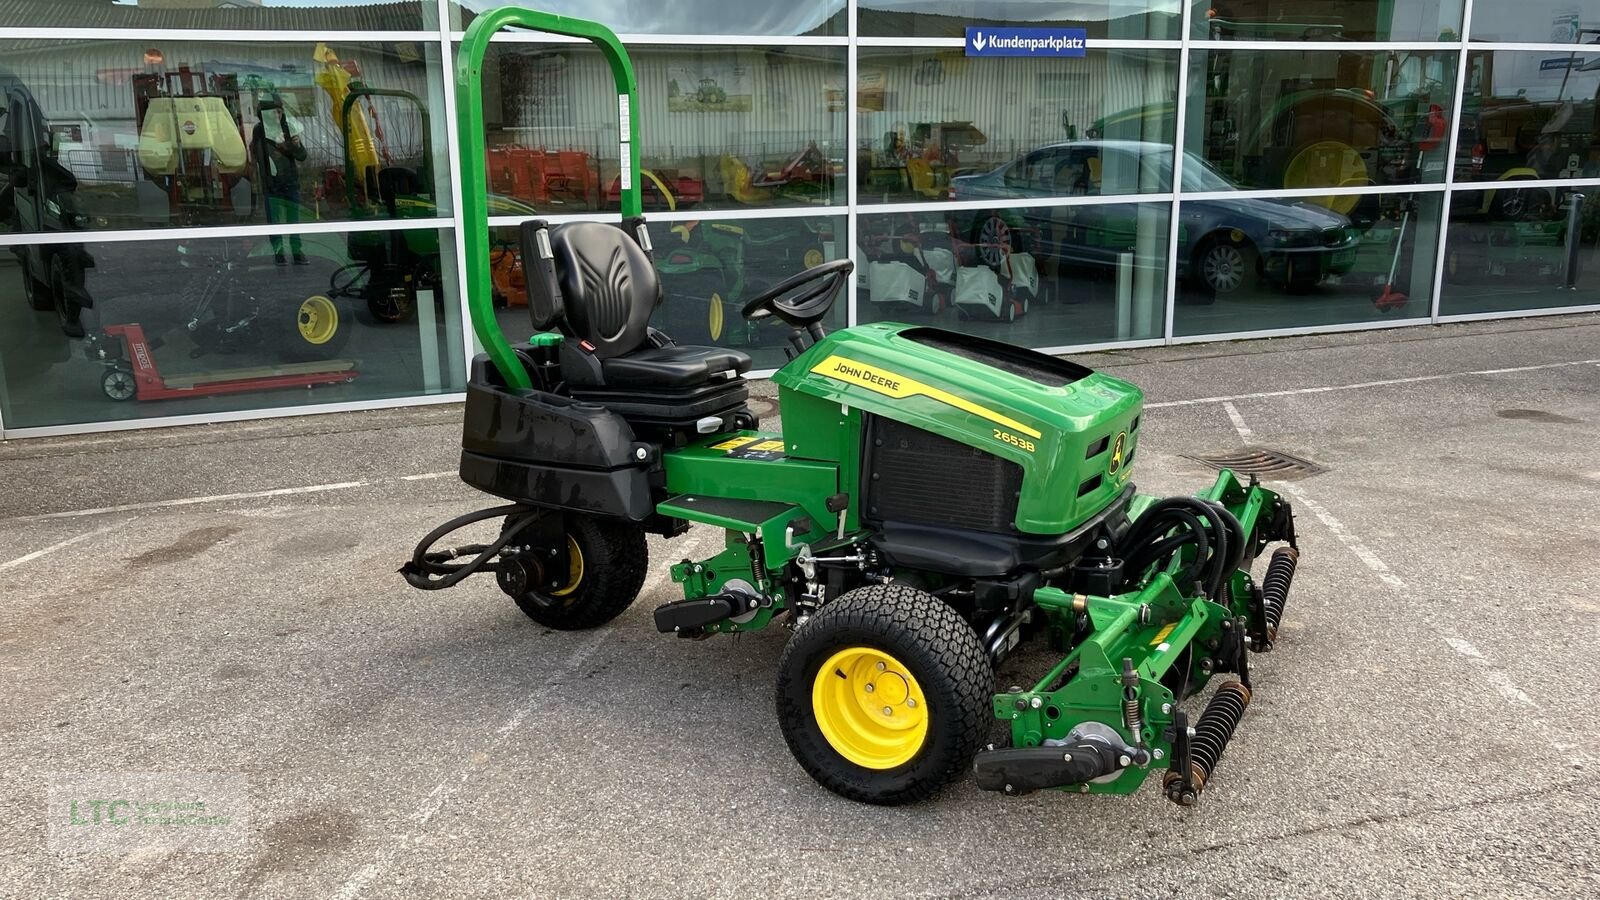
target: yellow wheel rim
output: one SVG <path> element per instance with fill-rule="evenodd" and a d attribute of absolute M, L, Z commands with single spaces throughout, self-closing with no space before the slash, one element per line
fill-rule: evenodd
<path fill-rule="evenodd" d="M 875 648 L 856 646 L 837 651 L 819 668 L 812 689 L 813 714 L 823 736 L 834 750 L 851 763 L 873 770 L 891 769 L 911 761 L 926 743 L 929 722 L 926 701 L 917 681 L 907 668 L 892 656 Z"/>
<path fill-rule="evenodd" d="M 1285 170 L 1284 186 L 1288 188 L 1304 188 L 1334 186 L 1359 186 L 1369 184 L 1369 178 L 1366 163 L 1354 148 L 1339 141 L 1326 140 L 1312 143 L 1296 154 Z M 1361 198 L 1357 196 L 1320 196 L 1306 199 L 1345 215 L 1353 210 Z"/>
<path fill-rule="evenodd" d="M 551 592 L 552 597 L 565 597 L 571 595 L 580 586 L 585 570 L 583 556 L 579 546 L 573 538 L 568 536 L 568 555 L 569 559 L 568 578 L 564 587 Z"/>
<path fill-rule="evenodd" d="M 807 268 L 812 268 L 822 264 L 824 260 L 823 252 L 817 248 L 811 248 L 806 250 L 803 256 L 803 265 Z"/>
<path fill-rule="evenodd" d="M 724 318 L 723 301 L 719 293 L 714 292 L 710 297 L 708 313 L 708 327 L 711 340 L 716 341 L 720 339 L 724 325 Z"/>
<path fill-rule="evenodd" d="M 300 306 L 297 315 L 297 327 L 302 338 L 310 344 L 321 345 L 332 339 L 337 332 L 339 325 L 337 308 L 328 297 L 320 295 L 314 295 L 305 299 Z"/>

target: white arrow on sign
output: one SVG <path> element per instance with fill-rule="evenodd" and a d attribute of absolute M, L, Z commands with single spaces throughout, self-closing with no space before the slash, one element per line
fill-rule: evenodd
<path fill-rule="evenodd" d="M 976 50 L 981 52 L 988 43 L 980 31 L 974 35 L 973 43 Z"/>

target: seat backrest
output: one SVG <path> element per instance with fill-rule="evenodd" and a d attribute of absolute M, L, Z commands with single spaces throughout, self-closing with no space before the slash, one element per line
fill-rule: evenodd
<path fill-rule="evenodd" d="M 552 228 L 550 241 L 565 309 L 566 329 L 573 338 L 590 342 L 599 358 L 609 358 L 629 353 L 647 343 L 649 319 L 661 296 L 660 282 L 648 256 L 622 229 L 614 225 L 595 222 L 574 222 Z"/>

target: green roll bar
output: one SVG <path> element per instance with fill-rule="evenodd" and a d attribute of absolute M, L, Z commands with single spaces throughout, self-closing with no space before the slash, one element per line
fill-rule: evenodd
<path fill-rule="evenodd" d="M 621 219 L 641 215 L 642 204 L 639 180 L 638 135 L 639 114 L 636 76 L 624 46 L 609 28 L 596 22 L 514 7 L 501 7 L 479 14 L 465 32 L 456 64 L 457 118 L 461 145 L 460 166 L 468 310 L 478 339 L 510 388 L 531 389 L 531 380 L 515 356 L 494 316 L 490 267 L 485 133 L 481 81 L 483 59 L 493 34 L 510 25 L 548 33 L 587 39 L 598 46 L 612 70 L 618 96 L 620 157 Z"/>

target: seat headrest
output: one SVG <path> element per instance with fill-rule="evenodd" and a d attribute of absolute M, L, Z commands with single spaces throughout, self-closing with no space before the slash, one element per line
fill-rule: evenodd
<path fill-rule="evenodd" d="M 647 343 L 649 319 L 661 296 L 660 282 L 647 254 L 624 231 L 613 225 L 595 222 L 574 222 L 551 229 L 551 247 L 565 307 L 565 320 L 572 337 L 591 342 L 598 358 L 610 358 L 631 352 Z"/>

